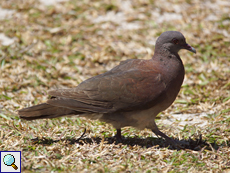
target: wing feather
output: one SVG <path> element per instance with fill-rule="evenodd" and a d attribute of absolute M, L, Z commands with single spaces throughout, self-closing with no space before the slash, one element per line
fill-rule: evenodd
<path fill-rule="evenodd" d="M 157 99 L 166 88 L 167 87 L 161 79 L 162 77 L 160 73 L 157 73 L 156 69 L 141 69 L 137 67 L 136 68 L 129 64 L 134 62 L 132 61 L 127 61 L 127 63 L 122 63 L 110 71 L 100 75 L 91 78 L 85 81 L 80 84 L 75 88 L 69 89 L 65 89 L 53 90 L 48 92 L 49 94 L 58 98 L 62 98 L 69 99 L 69 105 L 63 103 L 63 100 L 59 101 L 52 99 L 47 103 L 54 104 L 58 106 L 63 105 L 75 110 L 84 109 L 87 111 L 97 112 L 113 112 L 121 110 L 126 110 L 138 108 L 147 105 L 151 102 L 153 105 L 157 100 Z M 72 102 L 71 108 L 70 106 L 70 102 Z"/>

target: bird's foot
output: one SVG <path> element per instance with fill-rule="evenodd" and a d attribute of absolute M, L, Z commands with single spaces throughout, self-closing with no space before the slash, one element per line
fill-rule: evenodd
<path fill-rule="evenodd" d="M 173 139 L 169 137 L 165 134 L 159 130 L 157 128 L 156 130 L 152 130 L 157 136 L 161 136 L 161 137 L 165 138 L 166 141 L 170 144 L 176 148 L 180 148 L 180 149 L 184 148 L 182 143 L 179 141 Z"/>
<path fill-rule="evenodd" d="M 165 138 L 166 141 L 170 144 L 176 148 L 178 148 L 183 149 L 184 147 L 183 148 L 183 143 L 179 141 L 173 139 L 169 137 L 167 139 Z"/>

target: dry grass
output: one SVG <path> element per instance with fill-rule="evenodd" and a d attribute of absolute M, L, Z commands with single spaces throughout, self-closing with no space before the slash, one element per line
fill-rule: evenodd
<path fill-rule="evenodd" d="M 230 168 L 230 150 L 229 146 L 230 124 L 230 15 L 230 5 L 228 0 L 199 1 L 165 0 L 156 1 L 146 0 L 121 1 L 97 0 L 92 1 L 84 0 L 74 0 L 60 3 L 54 6 L 45 6 L 34 0 L 0 0 L 0 7 L 15 10 L 15 14 L 12 18 L 1 21 L 0 32 L 15 39 L 15 44 L 0 47 L 0 138 L 0 150 L 22 150 L 22 172 L 164 172 L 228 172 Z M 186 77 L 182 88 L 176 102 L 168 109 L 159 116 L 158 124 L 161 130 L 167 134 L 182 141 L 189 143 L 184 149 L 178 150 L 166 145 L 164 140 L 152 136 L 152 132 L 148 130 L 140 131 L 130 128 L 123 128 L 122 133 L 125 138 L 122 143 L 117 144 L 112 137 L 116 131 L 109 125 L 101 122 L 75 118 L 62 118 L 50 120 L 40 120 L 29 122 L 20 120 L 17 116 L 18 109 L 43 102 L 47 99 L 46 91 L 55 88 L 68 88 L 76 86 L 82 81 L 90 77 L 104 72 L 112 68 L 122 60 L 134 58 L 150 59 L 153 54 L 155 39 L 165 30 L 177 30 L 182 32 L 186 37 L 189 44 L 195 47 L 198 53 L 194 55 L 185 51 L 180 51 L 186 70 Z M 171 114 L 184 115 L 194 115 L 182 122 L 173 118 Z M 83 132 L 85 127 L 87 129 L 86 134 L 81 140 L 76 140 Z M 200 122 L 206 122 L 201 127 Z M 195 120 L 199 123 L 191 124 Z"/>

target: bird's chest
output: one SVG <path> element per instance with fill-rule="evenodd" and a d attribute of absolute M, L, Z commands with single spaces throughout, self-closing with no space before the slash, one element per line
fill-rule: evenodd
<path fill-rule="evenodd" d="M 176 71 L 169 71 L 168 74 L 164 74 L 167 75 L 166 80 L 166 88 L 164 94 L 163 93 L 162 98 L 164 101 L 162 105 L 163 110 L 167 108 L 173 103 L 177 96 L 179 92 L 184 79 L 184 70 L 183 65 L 181 68 Z"/>

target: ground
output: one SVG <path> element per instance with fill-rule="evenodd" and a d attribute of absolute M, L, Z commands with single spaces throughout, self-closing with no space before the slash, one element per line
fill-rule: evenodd
<path fill-rule="evenodd" d="M 230 128 L 230 6 L 229 0 L 196 1 L 184 0 L 128 0 L 124 1 L 76 0 L 23 0 L 19 1 L 7 0 L 0 0 L 0 71 L 0 151 L 13 150 L 22 151 L 22 172 L 29 172 L 188 172 L 230 172 L 230 146 L 229 142 Z M 106 72 L 123 60 L 130 59 L 149 59 L 153 55 L 155 42 L 158 36 L 163 32 L 168 30 L 176 30 L 183 33 L 187 42 L 198 51 L 195 55 L 183 49 L 179 53 L 185 66 L 186 74 L 182 88 L 175 102 L 170 108 L 158 115 L 157 124 L 164 133 L 184 143 L 184 149 L 176 148 L 167 144 L 164 139 L 158 138 L 148 129 L 140 131 L 130 127 L 122 129 L 123 141 L 119 144 L 113 137 L 116 131 L 108 124 L 102 122 L 70 117 L 47 120 L 25 121 L 18 118 L 16 110 L 47 101 L 47 91 L 56 88 L 69 88 L 74 87 L 87 78 Z M 86 133 L 82 138 L 78 139 L 82 134 L 86 127 Z"/>

